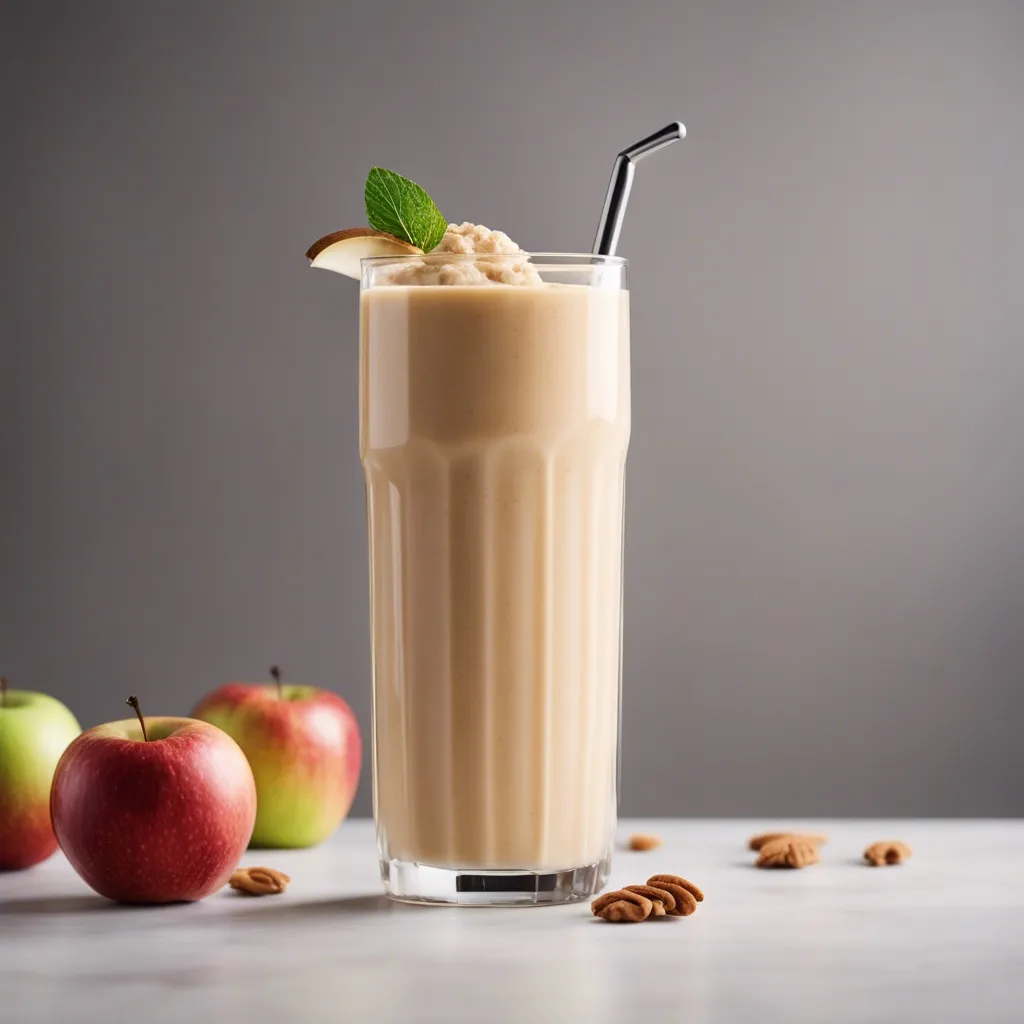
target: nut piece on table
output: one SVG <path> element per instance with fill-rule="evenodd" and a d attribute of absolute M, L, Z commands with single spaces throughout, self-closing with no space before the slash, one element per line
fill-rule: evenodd
<path fill-rule="evenodd" d="M 749 840 L 749 848 L 754 851 L 760 851 L 765 844 L 774 840 L 789 838 L 797 838 L 809 841 L 819 846 L 827 842 L 829 838 L 823 834 L 812 834 L 776 832 L 756 835 Z"/>
<path fill-rule="evenodd" d="M 756 864 L 760 868 L 790 868 L 795 869 L 818 863 L 819 859 L 818 846 L 807 837 L 790 835 L 780 837 L 767 841 L 761 846 Z"/>
<path fill-rule="evenodd" d="M 618 923 L 635 923 L 645 921 L 653 911 L 652 901 L 645 896 L 638 893 L 624 890 L 617 890 L 598 897 L 591 904 L 593 914 L 608 921 Z"/>
<path fill-rule="evenodd" d="M 703 902 L 705 895 L 703 891 L 693 883 L 680 876 L 669 874 L 658 874 L 651 876 L 648 880 L 646 884 L 657 887 L 662 887 L 662 883 L 668 883 L 680 887 L 692 895 L 696 902 Z"/>
<path fill-rule="evenodd" d="M 644 852 L 656 849 L 662 845 L 662 840 L 659 836 L 651 834 L 634 834 L 629 837 L 628 845 L 630 849 L 634 851 Z"/>
<path fill-rule="evenodd" d="M 676 908 L 676 900 L 672 893 L 664 889 L 649 885 L 631 885 L 624 887 L 623 891 L 636 893 L 649 899 L 652 904 L 651 917 L 672 916 Z"/>
<path fill-rule="evenodd" d="M 865 859 L 870 866 L 878 866 L 897 865 L 909 859 L 912 855 L 912 849 L 906 844 L 899 841 L 879 841 L 868 846 L 864 853 Z"/>
<path fill-rule="evenodd" d="M 661 889 L 671 894 L 675 902 L 675 906 L 670 909 L 666 906 L 665 911 L 667 916 L 689 916 L 695 912 L 699 902 L 688 889 L 660 878 L 654 877 L 647 884 L 656 888 Z"/>
<path fill-rule="evenodd" d="M 283 893 L 291 880 L 289 876 L 272 868 L 259 866 L 253 867 L 238 868 L 231 876 L 229 880 L 230 887 L 240 892 L 255 896 L 259 896 Z"/>

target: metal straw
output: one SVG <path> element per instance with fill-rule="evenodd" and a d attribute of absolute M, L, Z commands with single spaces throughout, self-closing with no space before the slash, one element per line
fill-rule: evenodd
<path fill-rule="evenodd" d="M 614 164 L 593 248 L 594 254 L 613 255 L 617 246 L 635 170 L 635 163 L 648 155 L 666 147 L 686 136 L 686 128 L 681 122 L 672 122 L 664 128 L 619 153 Z"/>

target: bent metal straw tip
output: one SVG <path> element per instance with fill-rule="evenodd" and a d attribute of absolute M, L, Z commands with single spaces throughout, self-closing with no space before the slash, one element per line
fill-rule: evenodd
<path fill-rule="evenodd" d="M 616 249 L 634 174 L 636 162 L 657 151 L 670 145 L 686 136 L 686 129 L 682 122 L 673 121 L 659 131 L 622 150 L 616 157 L 594 243 L 593 252 L 600 255 L 613 255 Z"/>

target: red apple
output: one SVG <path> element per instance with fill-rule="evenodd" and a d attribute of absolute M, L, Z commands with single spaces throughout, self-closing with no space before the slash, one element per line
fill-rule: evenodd
<path fill-rule="evenodd" d="M 248 759 L 257 783 L 258 807 L 252 845 L 269 847 L 308 847 L 323 841 L 344 820 L 356 792 L 361 764 L 361 739 L 358 723 L 348 704 L 334 693 L 310 687 L 281 683 L 279 669 L 270 669 L 275 683 L 259 684 L 232 683 L 223 686 L 202 700 L 193 711 L 194 717 L 220 727 L 237 741 Z"/>
<path fill-rule="evenodd" d="M 75 870 L 99 895 L 129 903 L 162 903 L 199 900 L 226 885 L 249 841 L 256 815 L 256 794 L 253 776 L 243 753 L 229 736 L 209 724 L 185 718 L 153 717 L 143 719 L 135 697 L 129 699 L 139 718 L 105 724 L 86 731 L 70 744 L 56 767 L 51 794 L 51 816 L 58 843 Z"/>

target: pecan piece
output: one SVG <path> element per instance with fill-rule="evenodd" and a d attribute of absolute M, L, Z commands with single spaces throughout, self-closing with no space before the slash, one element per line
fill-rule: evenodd
<path fill-rule="evenodd" d="M 680 887 L 689 892 L 697 903 L 704 901 L 704 892 L 697 886 L 691 882 L 679 876 L 671 874 L 657 874 L 652 876 L 648 879 L 647 884 L 652 886 L 661 887 L 663 882 L 669 883 Z"/>
<path fill-rule="evenodd" d="M 617 890 L 598 897 L 591 904 L 593 914 L 608 921 L 618 923 L 633 923 L 645 921 L 653 910 L 652 901 L 645 896 L 638 893 L 624 890 Z"/>
<path fill-rule="evenodd" d="M 238 868 L 231 876 L 229 880 L 230 887 L 240 892 L 255 896 L 283 893 L 291 880 L 289 876 L 275 869 L 260 866 L 252 867 Z"/>
<path fill-rule="evenodd" d="M 754 851 L 760 851 L 766 843 L 776 840 L 790 838 L 797 838 L 809 841 L 818 846 L 822 845 L 828 841 L 828 836 L 821 834 L 811 834 L 778 832 L 780 833 L 766 833 L 754 836 L 749 841 L 749 848 Z"/>
<path fill-rule="evenodd" d="M 673 883 L 662 880 L 654 880 L 648 884 L 670 893 L 676 902 L 673 909 L 666 908 L 666 915 L 671 916 L 689 916 L 697 910 L 697 900 L 687 889 Z"/>
<path fill-rule="evenodd" d="M 900 841 L 879 841 L 868 846 L 864 853 L 865 860 L 872 866 L 883 866 L 900 864 L 912 856 L 912 850 L 908 845 Z"/>
<path fill-rule="evenodd" d="M 659 917 L 667 914 L 671 916 L 676 907 L 675 897 L 667 890 L 650 885 L 628 885 L 622 891 L 638 893 L 651 901 L 652 905 L 651 917 Z"/>
<path fill-rule="evenodd" d="M 662 845 L 662 839 L 658 836 L 651 834 L 634 834 L 629 837 L 629 848 L 634 851 L 646 852 L 657 848 Z"/>
<path fill-rule="evenodd" d="M 801 868 L 819 862 L 818 845 L 804 836 L 789 835 L 780 837 L 767 841 L 761 846 L 756 863 L 758 868 Z"/>

